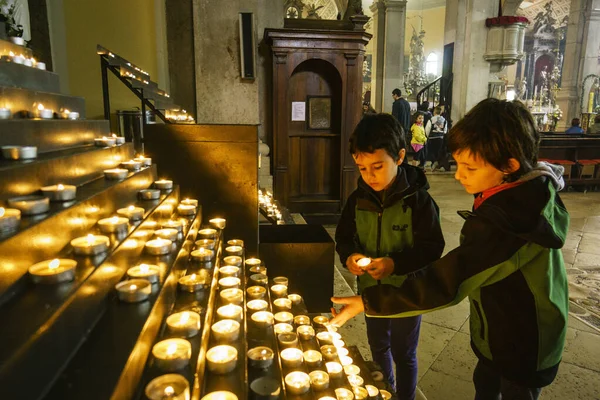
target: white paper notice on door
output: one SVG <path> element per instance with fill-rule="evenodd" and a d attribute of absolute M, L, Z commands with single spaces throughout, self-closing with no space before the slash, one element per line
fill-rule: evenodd
<path fill-rule="evenodd" d="M 305 102 L 292 102 L 292 121 L 305 121 Z"/>

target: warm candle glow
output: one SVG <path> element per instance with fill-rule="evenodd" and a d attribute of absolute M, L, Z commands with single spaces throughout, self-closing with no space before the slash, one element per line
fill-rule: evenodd
<path fill-rule="evenodd" d="M 2 207 L 0 207 L 0 217 L 3 217 L 5 213 L 5 209 Z"/>
<path fill-rule="evenodd" d="M 57 186 L 57 190 L 64 190 L 64 185 L 62 184 L 58 184 Z"/>
<path fill-rule="evenodd" d="M 135 206 L 131 205 L 128 207 L 129 212 L 130 211 L 134 211 L 135 210 Z"/>
<path fill-rule="evenodd" d="M 43 104 L 39 103 L 37 107 L 39 111 L 44 110 L 44 108 Z"/>
<path fill-rule="evenodd" d="M 172 356 L 177 350 L 177 344 L 175 343 L 170 343 L 168 347 L 166 353 L 168 356 Z"/>
<path fill-rule="evenodd" d="M 87 237 L 87 242 L 89 246 L 90 244 L 90 246 L 94 244 L 95 240 L 95 238 L 93 234 L 88 234 Z"/>
<path fill-rule="evenodd" d="M 190 278 L 193 282 L 194 281 L 196 280 L 196 274 L 193 273 Z"/>
<path fill-rule="evenodd" d="M 359 267 L 364 268 L 370 264 L 371 263 L 371 259 L 366 257 L 364 258 L 359 259 L 356 263 Z"/>
<path fill-rule="evenodd" d="M 58 268 L 60 264 L 60 260 L 58 259 L 54 259 L 49 263 L 48 268 L 52 270 Z"/>
<path fill-rule="evenodd" d="M 189 312 L 183 312 L 179 321 L 180 324 L 183 325 L 187 323 L 189 321 L 190 317 L 190 316 Z"/>
<path fill-rule="evenodd" d="M 165 396 L 169 397 L 173 395 L 175 391 L 174 390 L 172 386 L 167 386 L 164 391 Z"/>
<path fill-rule="evenodd" d="M 129 288 L 131 291 L 135 291 L 137 288 L 138 287 L 134 284 L 132 285 L 130 285 Z"/>
<path fill-rule="evenodd" d="M 149 269 L 149 266 L 145 264 L 141 264 L 140 267 L 140 272 L 144 273 L 148 273 Z"/>

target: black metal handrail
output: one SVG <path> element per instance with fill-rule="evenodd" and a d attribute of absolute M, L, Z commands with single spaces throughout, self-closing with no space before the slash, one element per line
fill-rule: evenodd
<path fill-rule="evenodd" d="M 417 94 L 417 105 L 419 110 L 421 105 L 424 101 L 428 101 L 431 109 L 437 104 L 439 104 L 440 100 L 440 93 L 442 76 L 440 76 L 422 88 Z"/>

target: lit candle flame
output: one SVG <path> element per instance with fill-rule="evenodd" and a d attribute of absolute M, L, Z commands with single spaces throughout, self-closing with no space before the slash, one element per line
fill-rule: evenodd
<path fill-rule="evenodd" d="M 68 109 L 66 109 L 62 112 L 65 114 L 66 114 L 70 113 L 70 110 Z"/>
<path fill-rule="evenodd" d="M 0 217 L 3 217 L 5 213 L 5 209 L 2 207 L 0 207 Z"/>
<path fill-rule="evenodd" d="M 64 185 L 62 184 L 58 184 L 57 186 L 57 190 L 64 190 Z"/>
<path fill-rule="evenodd" d="M 60 264 L 60 260 L 58 259 L 54 259 L 49 263 L 48 268 L 52 270 L 58 268 Z"/>
<path fill-rule="evenodd" d="M 111 136 L 114 138 L 118 137 L 117 136 L 117 135 L 113 133 Z"/>
<path fill-rule="evenodd" d="M 43 104 L 39 103 L 37 107 L 39 111 L 44 110 L 44 108 Z"/>
<path fill-rule="evenodd" d="M 167 386 L 164 390 L 164 395 L 169 397 L 174 395 L 174 388 L 171 386 Z"/>
<path fill-rule="evenodd" d="M 180 319 L 180 324 L 185 324 L 189 321 L 190 317 L 190 314 L 187 312 L 183 312 Z"/>
<path fill-rule="evenodd" d="M 130 291 L 135 291 L 137 289 L 137 285 L 133 284 L 129 286 Z"/>
<path fill-rule="evenodd" d="M 140 272 L 144 273 L 148 273 L 149 271 L 149 266 L 145 264 L 141 264 L 140 267 Z"/>
<path fill-rule="evenodd" d="M 196 279 L 196 274 L 192 274 L 190 279 L 193 281 L 197 280 Z"/>
<path fill-rule="evenodd" d="M 116 224 L 119 222 L 119 217 L 115 216 L 111 218 L 111 223 Z"/>
<path fill-rule="evenodd" d="M 9 53 L 11 57 L 14 57 L 15 56 L 13 52 L 11 50 L 10 53 Z"/>
<path fill-rule="evenodd" d="M 89 246 L 90 244 L 90 246 L 94 244 L 95 240 L 95 238 L 93 234 L 88 234 L 87 237 L 87 242 Z"/>
<path fill-rule="evenodd" d="M 166 352 L 168 356 L 174 355 L 177 350 L 177 344 L 173 343 L 171 344 L 169 344 L 169 345 Z"/>
<path fill-rule="evenodd" d="M 134 211 L 135 209 L 136 208 L 132 205 L 131 204 L 128 208 L 129 211 Z"/>

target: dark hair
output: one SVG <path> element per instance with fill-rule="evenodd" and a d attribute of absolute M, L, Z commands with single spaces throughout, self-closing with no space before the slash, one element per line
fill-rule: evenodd
<path fill-rule="evenodd" d="M 402 93 L 400 90 L 401 89 L 396 88 L 392 91 L 392 95 L 397 95 L 395 96 L 401 97 Z"/>
<path fill-rule="evenodd" d="M 419 110 L 424 111 L 428 111 L 429 109 L 429 104 L 431 104 L 427 101 L 423 101 L 421 104 L 421 107 L 420 105 Z"/>
<path fill-rule="evenodd" d="M 349 144 L 349 148 L 350 154 L 354 155 L 360 153 L 372 153 L 379 149 L 383 149 L 392 157 L 394 161 L 398 161 L 400 150 L 405 149 L 406 145 L 404 131 L 402 127 L 396 118 L 389 114 L 380 113 L 378 114 L 366 114 L 356 127 L 350 137 Z"/>
<path fill-rule="evenodd" d="M 442 106 L 439 105 L 434 108 L 434 112 L 433 113 L 437 115 L 441 114 L 442 110 Z"/>
<path fill-rule="evenodd" d="M 580 126 L 580 119 L 578 118 L 573 118 L 571 122 L 571 126 Z"/>
<path fill-rule="evenodd" d="M 370 104 L 370 102 L 369 101 L 365 101 L 361 104 L 364 106 L 369 106 Z"/>
<path fill-rule="evenodd" d="M 520 162 L 520 169 L 508 175 L 506 181 L 513 181 L 531 170 L 537 163 L 538 148 L 540 139 L 533 118 L 524 104 L 518 101 L 509 101 L 489 98 L 480 102 L 465 115 L 451 130 L 448 136 L 448 146 L 452 153 L 468 150 L 476 157 L 480 157 L 487 163 L 501 171 L 509 170 L 509 160 L 513 158 Z"/>

